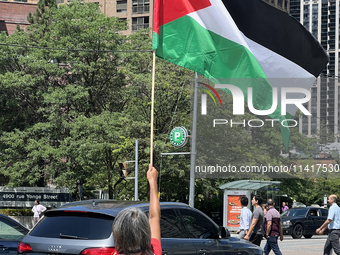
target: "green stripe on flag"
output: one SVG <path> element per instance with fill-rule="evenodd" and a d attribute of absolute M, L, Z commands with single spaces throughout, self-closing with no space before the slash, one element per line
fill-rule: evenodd
<path fill-rule="evenodd" d="M 159 35 L 155 32 L 153 32 L 152 43 L 152 50 L 154 50 L 158 48 L 159 44 Z"/>
<path fill-rule="evenodd" d="M 245 47 L 205 29 L 193 19 L 189 16 L 185 16 L 164 25 L 159 28 L 160 36 L 154 34 L 153 47 L 155 42 L 159 43 L 156 52 L 157 56 L 173 63 L 194 71 L 208 78 L 215 84 L 231 84 L 239 87 L 242 91 L 247 102 L 247 91 L 248 87 L 253 87 L 253 102 L 255 108 L 261 110 L 271 109 L 272 101 L 272 87 L 259 63 L 252 53 Z M 290 133 L 288 128 L 281 126 L 281 133 L 287 150 Z M 274 119 L 284 120 L 286 116 L 281 116 L 281 108 L 278 106 L 275 112 L 269 116 Z M 228 89 L 223 91 L 230 93 Z"/>

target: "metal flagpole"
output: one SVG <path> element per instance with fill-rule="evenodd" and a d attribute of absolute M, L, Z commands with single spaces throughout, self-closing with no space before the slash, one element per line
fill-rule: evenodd
<path fill-rule="evenodd" d="M 194 98 L 193 115 L 193 119 L 191 139 L 191 154 L 190 175 L 190 179 L 189 200 L 189 206 L 190 206 L 194 208 L 194 204 L 195 186 L 195 170 L 196 150 L 196 137 L 197 107 L 197 93 L 198 75 L 195 71 L 195 81 Z"/>

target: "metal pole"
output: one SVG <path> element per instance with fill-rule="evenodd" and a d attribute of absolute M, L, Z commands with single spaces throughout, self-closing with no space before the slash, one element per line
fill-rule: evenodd
<path fill-rule="evenodd" d="M 189 200 L 189 206 L 194 207 L 195 184 L 195 170 L 196 150 L 196 132 L 197 112 L 197 89 L 198 79 L 198 75 L 195 71 L 195 83 L 194 96 L 193 117 L 192 131 L 191 138 L 191 156 L 190 175 L 190 179 Z"/>
<path fill-rule="evenodd" d="M 138 140 L 136 140 L 135 145 L 135 199 L 133 200 L 138 201 Z"/>
<path fill-rule="evenodd" d="M 161 156 L 166 155 L 188 155 L 192 153 L 190 152 L 175 152 L 173 153 L 161 153 Z"/>

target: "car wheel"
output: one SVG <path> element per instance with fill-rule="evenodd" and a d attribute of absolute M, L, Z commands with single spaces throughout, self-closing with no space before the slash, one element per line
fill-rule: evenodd
<path fill-rule="evenodd" d="M 298 224 L 296 224 L 293 229 L 292 233 L 292 237 L 295 239 L 300 239 L 302 237 L 303 233 L 303 229 L 302 225 Z"/>
<path fill-rule="evenodd" d="M 314 235 L 304 235 L 305 238 L 310 238 Z"/>

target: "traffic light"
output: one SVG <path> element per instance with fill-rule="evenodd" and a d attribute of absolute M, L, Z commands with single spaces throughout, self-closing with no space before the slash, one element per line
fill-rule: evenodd
<path fill-rule="evenodd" d="M 119 172 L 121 178 L 126 178 L 128 173 L 127 171 L 128 167 L 126 162 L 122 163 L 119 163 L 119 169 L 120 167 Z"/>

